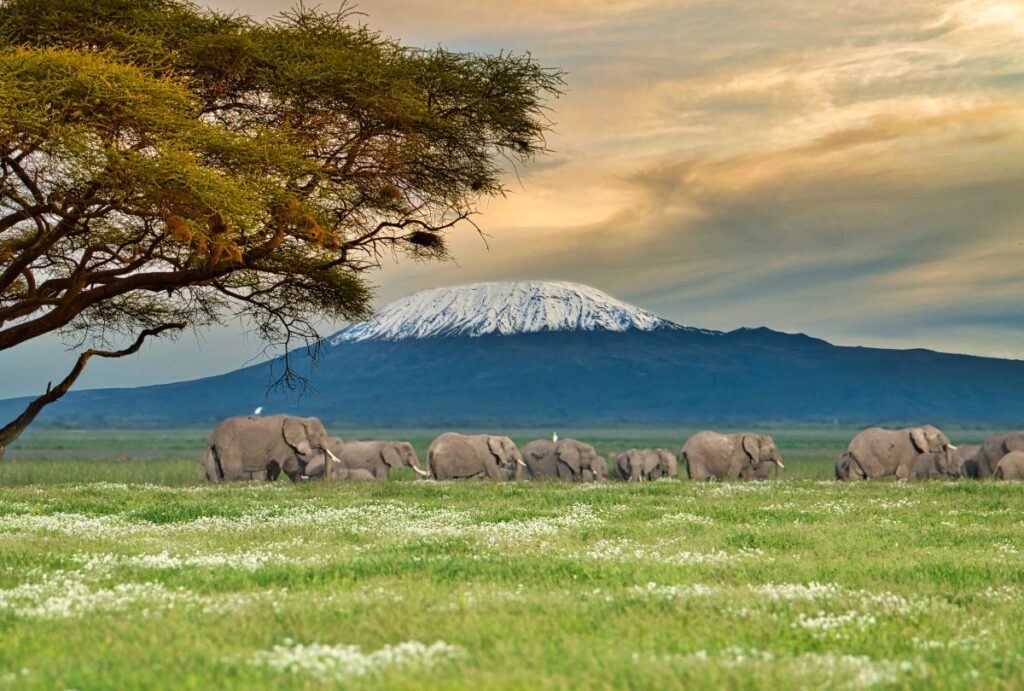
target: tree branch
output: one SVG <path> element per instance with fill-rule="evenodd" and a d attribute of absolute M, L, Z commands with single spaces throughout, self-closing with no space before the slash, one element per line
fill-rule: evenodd
<path fill-rule="evenodd" d="M 90 349 L 80 354 L 75 365 L 69 373 L 55 388 L 48 384 L 46 393 L 33 400 L 18 417 L 0 430 L 0 458 L 2 458 L 5 447 L 17 440 L 21 434 L 34 420 L 44 407 L 60 399 L 73 385 L 82 373 L 89 360 L 93 357 L 114 358 L 124 357 L 138 352 L 147 338 L 157 336 L 168 330 L 180 330 L 185 328 L 186 323 L 169 323 L 143 330 L 132 345 L 127 348 L 115 351 Z"/>

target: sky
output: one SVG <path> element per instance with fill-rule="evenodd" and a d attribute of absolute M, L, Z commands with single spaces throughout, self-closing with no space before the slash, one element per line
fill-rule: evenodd
<path fill-rule="evenodd" d="M 486 280 L 555 279 L 583 282 L 682 324 L 724 330 L 757 325 L 810 334 L 839 344 L 938 350 L 1024 359 L 1024 14 L 1020 0 L 828 2 L 801 0 L 362 0 L 359 20 L 411 45 L 478 52 L 529 51 L 540 63 L 567 69 L 567 94 L 552 103 L 551 153 L 509 178 L 510 195 L 484 204 L 477 222 L 489 236 L 487 244 L 468 226 L 451 236 L 455 261 L 428 264 L 389 260 L 371 277 L 378 306 L 421 288 Z M 232 370 L 259 356 L 259 343 L 237 325 L 146 347 L 135 358 L 89 366 L 79 388 L 166 382 Z M 32 393 L 64 375 L 74 356 L 52 338 L 1 354 L 2 397 Z M 220 0 L 212 6 L 265 17 L 287 8 L 292 2 Z M 326 335 L 344 324 L 323 324 Z"/>

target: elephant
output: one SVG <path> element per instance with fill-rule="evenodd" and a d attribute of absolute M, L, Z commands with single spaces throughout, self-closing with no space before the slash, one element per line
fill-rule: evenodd
<path fill-rule="evenodd" d="M 210 435 L 203 463 L 207 480 L 216 483 L 228 481 L 261 480 L 275 481 L 282 471 L 293 481 L 297 481 L 305 472 L 306 465 L 318 455 L 334 456 L 329 447 L 330 439 L 321 421 L 316 418 L 303 418 L 284 415 L 234 417 L 223 420 Z"/>
<path fill-rule="evenodd" d="M 620 477 L 631 482 L 640 482 L 658 479 L 664 477 L 674 478 L 678 477 L 678 461 L 672 452 L 666 449 L 634 449 L 617 454 L 615 463 L 617 472 Z"/>
<path fill-rule="evenodd" d="M 698 481 L 721 479 L 763 480 L 769 478 L 770 472 L 774 468 L 776 480 L 784 466 L 780 452 L 771 436 L 752 433 L 721 434 L 713 431 L 701 431 L 689 438 L 682 448 L 682 456 L 690 479 Z"/>
<path fill-rule="evenodd" d="M 860 466 L 854 466 L 850 456 L 850 451 L 844 451 L 836 461 L 836 480 L 848 480 L 853 479 L 850 473 L 859 472 Z M 857 480 L 864 480 L 863 476 L 857 474 Z"/>
<path fill-rule="evenodd" d="M 607 480 L 609 470 L 607 461 L 603 456 L 599 456 L 592 460 L 591 465 L 590 473 L 592 477 L 587 477 L 588 470 L 584 468 L 582 480 L 585 482 L 591 481 L 596 482 L 602 482 Z"/>
<path fill-rule="evenodd" d="M 371 482 L 380 480 L 371 471 L 360 468 L 346 468 L 341 463 L 330 461 L 327 467 L 325 479 L 331 481 L 352 481 Z"/>
<path fill-rule="evenodd" d="M 441 435 L 432 442 L 427 453 L 428 464 L 431 477 L 436 480 L 469 479 L 513 480 L 519 476 L 520 469 L 526 470 L 526 465 L 519 450 L 509 437 L 483 434 L 467 435 L 449 432 Z"/>
<path fill-rule="evenodd" d="M 529 442 L 521 448 L 521 452 L 526 468 L 526 476 L 530 479 L 558 478 L 558 465 L 555 455 L 555 449 L 557 442 L 545 439 L 538 439 Z"/>
<path fill-rule="evenodd" d="M 391 469 L 409 466 L 420 476 L 429 476 L 429 473 L 420 467 L 416 453 L 412 445 L 407 442 L 381 441 L 343 441 L 338 438 L 332 438 L 329 447 L 340 463 L 325 463 L 326 457 L 321 455 L 307 466 L 306 475 L 311 478 L 326 476 L 327 479 L 345 479 L 341 470 L 363 470 L 369 473 L 373 480 L 387 480 Z"/>
<path fill-rule="evenodd" d="M 542 439 L 529 442 L 521 450 L 526 469 L 526 476 L 532 479 L 557 478 L 567 481 L 584 482 L 601 481 L 607 478 L 607 463 L 591 445 L 572 439 L 563 439 L 556 442 Z"/>
<path fill-rule="evenodd" d="M 979 478 L 984 478 L 992 476 L 1001 458 L 1010 452 L 1024 450 L 1024 431 L 1018 431 L 1006 435 L 998 434 L 990 436 L 981 446 L 976 457 L 977 469 Z"/>
<path fill-rule="evenodd" d="M 911 481 L 935 479 L 946 479 L 957 478 L 961 476 L 961 468 L 957 456 L 957 451 L 947 447 L 944 451 L 935 453 L 921 453 L 916 456 L 912 465 L 907 479 Z"/>
<path fill-rule="evenodd" d="M 980 445 L 969 445 L 961 444 L 956 447 L 955 453 L 957 466 L 960 477 L 971 478 L 977 478 L 979 473 L 977 457 L 980 449 Z"/>
<path fill-rule="evenodd" d="M 910 475 L 916 457 L 921 453 L 943 453 L 947 449 L 957 450 L 944 433 L 932 424 L 894 430 L 876 427 L 866 429 L 857 434 L 849 444 L 846 454 L 846 479 L 874 479 L 889 476 L 905 479 Z"/>
<path fill-rule="evenodd" d="M 1024 451 L 1016 450 L 1008 453 L 1001 458 L 998 463 L 993 474 L 994 477 L 999 480 L 1007 480 L 1020 481 L 1024 480 Z"/>

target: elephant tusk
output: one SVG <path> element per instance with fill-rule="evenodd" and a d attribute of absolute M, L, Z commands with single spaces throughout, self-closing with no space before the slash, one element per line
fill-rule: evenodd
<path fill-rule="evenodd" d="M 330 449 L 325 448 L 324 450 L 327 456 L 332 460 L 337 463 L 341 463 L 341 461 L 334 453 L 330 451 Z"/>
<path fill-rule="evenodd" d="M 957 450 L 958 447 L 957 446 L 952 444 L 948 444 L 947 447 L 951 450 Z"/>
<path fill-rule="evenodd" d="M 775 463 L 780 469 L 784 469 L 784 466 L 782 462 L 780 461 L 775 461 Z"/>
<path fill-rule="evenodd" d="M 516 463 L 521 466 L 525 468 L 527 466 L 524 461 L 520 460 L 521 459 L 516 459 Z"/>
<path fill-rule="evenodd" d="M 420 475 L 425 477 L 429 476 L 429 472 L 423 470 L 415 466 L 411 466 L 413 470 Z"/>

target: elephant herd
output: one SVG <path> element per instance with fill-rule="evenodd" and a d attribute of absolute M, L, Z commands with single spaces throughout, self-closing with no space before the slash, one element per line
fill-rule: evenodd
<path fill-rule="evenodd" d="M 1008 480 L 1024 480 L 1024 432 L 991 435 L 982 445 L 953 445 L 945 433 L 931 425 L 892 430 L 876 427 L 861 431 L 850 443 L 847 449 L 836 462 L 835 475 L 837 480 L 875 479 L 890 477 L 909 481 L 933 479 L 970 478 Z"/>
<path fill-rule="evenodd" d="M 530 441 L 520 450 L 508 436 L 446 433 L 437 437 L 427 450 L 426 469 L 422 467 L 411 443 L 396 441 L 346 441 L 329 435 L 320 420 L 281 415 L 238 417 L 223 420 L 210 436 L 203 462 L 206 479 L 213 483 L 253 480 L 277 480 L 282 472 L 293 481 L 318 479 L 360 481 L 387 480 L 390 469 L 408 467 L 423 479 L 558 480 L 573 482 L 601 482 L 613 476 L 632 482 L 679 478 L 680 459 L 669 449 L 630 449 L 615 456 L 612 466 L 592 445 L 573 439 Z M 722 479 L 767 479 L 774 468 L 776 478 L 783 459 L 771 437 L 757 434 L 723 434 L 707 431 L 693 435 L 682 448 L 681 457 L 687 476 L 695 480 Z"/>
<path fill-rule="evenodd" d="M 387 480 L 391 469 L 408 467 L 422 479 L 557 480 L 572 482 L 599 482 L 613 477 L 632 482 L 679 478 L 681 464 L 690 480 L 764 480 L 778 476 L 784 466 L 781 454 L 771 436 L 753 433 L 720 434 L 709 430 L 696 433 L 685 442 L 679 456 L 667 449 L 630 449 L 615 455 L 612 465 L 591 445 L 574 439 L 529 441 L 520 450 L 508 436 L 444 433 L 430 444 L 424 469 L 411 443 L 399 441 L 348 441 L 329 435 L 320 420 L 282 415 L 238 417 L 223 420 L 211 434 L 203 463 L 208 482 L 275 480 L 283 473 L 293 481 L 320 479 L 343 481 Z M 968 477 L 1024 480 L 1024 432 L 992 435 L 980 446 L 954 446 L 942 431 L 931 425 L 899 429 L 871 428 L 858 433 L 835 463 L 836 480 L 893 478 L 915 480 Z"/>
<path fill-rule="evenodd" d="M 203 464 L 207 480 L 214 483 L 251 480 L 276 480 L 282 472 L 291 480 L 318 479 L 366 481 L 387 479 L 390 469 L 408 466 L 422 476 L 428 475 L 419 465 L 417 456 L 411 444 L 404 442 L 378 441 L 346 441 L 329 435 L 319 419 L 277 415 L 262 417 L 253 416 L 229 418 L 221 422 L 210 436 Z"/>

